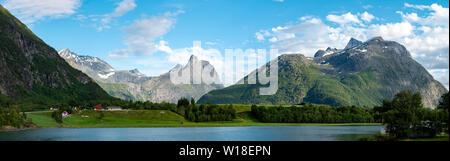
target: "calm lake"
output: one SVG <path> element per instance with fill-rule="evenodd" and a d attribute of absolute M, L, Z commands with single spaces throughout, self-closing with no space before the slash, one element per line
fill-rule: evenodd
<path fill-rule="evenodd" d="M 383 126 L 272 126 L 268 127 L 203 127 L 181 128 L 47 128 L 10 132 L 0 132 L 0 141 L 353 141 L 361 138 L 380 133 L 383 129 Z"/>

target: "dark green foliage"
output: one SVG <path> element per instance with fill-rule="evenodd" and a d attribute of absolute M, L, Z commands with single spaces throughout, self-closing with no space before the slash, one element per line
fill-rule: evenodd
<path fill-rule="evenodd" d="M 435 110 L 423 108 L 421 97 L 420 93 L 413 93 L 410 91 L 402 91 L 395 95 L 392 101 L 387 100 L 383 101 L 383 105 L 374 109 L 376 111 L 380 114 L 382 122 L 386 125 L 386 131 L 392 136 L 398 138 L 430 137 L 433 137 L 442 132 L 447 128 L 448 132 L 448 125 L 446 120 L 448 120 L 448 110 Z"/>
<path fill-rule="evenodd" d="M 438 106 L 438 109 L 448 110 L 448 109 L 450 105 L 450 95 L 448 91 L 447 93 L 442 96 Z"/>
<path fill-rule="evenodd" d="M 53 119 L 58 123 L 63 123 L 62 114 L 63 111 L 59 110 L 55 111 L 53 111 L 51 116 L 52 116 Z"/>
<path fill-rule="evenodd" d="M 269 107 L 252 105 L 252 112 L 260 121 L 268 123 L 373 123 L 374 119 L 367 109 L 362 108 L 353 106 L 345 106 L 334 108 L 329 106 L 319 105 L 313 105 L 307 104 L 300 107 L 296 106 L 286 107 L 278 106 L 280 107 Z"/>
<path fill-rule="evenodd" d="M 5 108 L 0 106 L 0 128 L 4 126 L 12 126 L 18 128 L 19 128 L 23 127 L 26 122 L 26 115 L 20 113 L 20 110 L 17 108 Z"/>
<path fill-rule="evenodd" d="M 177 108 L 184 107 L 186 107 L 191 103 L 187 100 L 189 99 L 183 98 L 179 100 L 178 99 Z"/>
<path fill-rule="evenodd" d="M 194 100 L 193 102 L 191 98 L 191 105 L 187 99 L 183 98 L 178 101 L 177 108 L 175 112 L 185 117 L 186 119 L 197 122 L 218 121 L 232 121 L 235 117 L 236 119 L 236 112 L 233 108 L 231 104 L 226 107 L 219 107 L 218 105 L 212 104 L 204 104 L 198 105 L 200 106 L 195 105 L 195 101 Z"/>

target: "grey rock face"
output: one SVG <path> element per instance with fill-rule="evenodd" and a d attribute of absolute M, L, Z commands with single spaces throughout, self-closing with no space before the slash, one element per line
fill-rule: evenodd
<path fill-rule="evenodd" d="M 347 49 L 353 48 L 358 46 L 362 44 L 363 44 L 363 42 L 353 38 L 351 38 L 349 42 L 344 49 L 344 50 Z"/>
<path fill-rule="evenodd" d="M 338 49 L 329 47 L 325 50 L 320 50 L 315 53 L 314 57 L 321 57 L 326 56 L 338 51 Z"/>
<path fill-rule="evenodd" d="M 137 69 L 120 71 L 113 68 L 107 63 L 97 58 L 88 56 L 80 56 L 72 52 L 68 49 L 64 50 L 59 51 L 60 56 L 66 60 L 69 64 L 85 73 L 98 82 L 101 87 L 111 95 L 122 99 L 140 101 L 165 102 L 176 103 L 181 98 L 193 98 L 197 100 L 209 91 L 223 87 L 222 83 L 208 85 L 206 84 L 173 84 L 171 81 L 169 72 L 178 72 L 192 68 L 194 64 L 201 64 L 201 68 L 212 68 L 212 74 L 218 79 L 213 81 L 220 82 L 217 73 L 209 62 L 200 60 L 193 55 L 185 66 L 179 64 L 177 65 L 167 73 L 157 77 L 149 77 L 141 73 Z M 191 77 L 197 73 L 190 73 Z"/>

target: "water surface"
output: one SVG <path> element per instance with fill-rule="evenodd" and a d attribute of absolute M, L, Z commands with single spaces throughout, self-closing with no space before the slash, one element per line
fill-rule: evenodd
<path fill-rule="evenodd" d="M 0 141 L 348 141 L 357 140 L 361 138 L 380 133 L 384 126 L 269 126 L 267 127 L 198 127 L 176 128 L 45 128 L 28 130 L 11 132 L 0 132 Z"/>

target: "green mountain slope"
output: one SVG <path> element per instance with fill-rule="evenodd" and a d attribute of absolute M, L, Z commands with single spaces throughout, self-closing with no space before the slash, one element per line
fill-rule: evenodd
<path fill-rule="evenodd" d="M 289 54 L 278 57 L 279 73 L 278 90 L 276 94 L 268 96 L 259 95 L 259 90 L 262 85 L 237 84 L 223 89 L 211 91 L 200 99 L 197 103 L 218 103 L 222 104 L 229 103 L 266 104 L 295 104 L 306 102 L 320 104 L 326 104 L 334 106 L 343 105 L 355 105 L 365 107 L 372 107 L 381 103 L 383 99 L 390 99 L 396 93 L 402 90 L 420 91 L 423 97 L 424 105 L 428 107 L 435 107 L 440 96 L 447 91 L 438 81 L 434 80 L 430 74 L 419 64 L 413 60 L 408 51 L 401 45 L 395 42 L 389 41 L 385 41 L 380 38 L 374 38 L 357 46 L 343 50 L 338 50 L 332 54 L 309 59 L 300 54 Z M 255 70 L 249 75 L 257 74 Z M 244 81 L 249 77 L 247 76 L 241 81 Z"/>
<path fill-rule="evenodd" d="M 11 14 L 4 8 L 0 5 L 0 94 L 8 97 L 14 100 L 19 104 L 26 104 L 28 108 L 36 108 L 32 105 L 43 105 L 57 103 L 61 103 L 73 99 L 81 101 L 98 100 L 108 100 L 115 99 L 102 90 L 97 84 L 86 75 L 79 71 L 73 68 L 62 59 L 55 50 L 40 39 L 34 34 L 22 23 Z"/>

